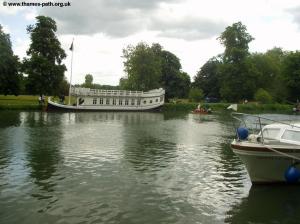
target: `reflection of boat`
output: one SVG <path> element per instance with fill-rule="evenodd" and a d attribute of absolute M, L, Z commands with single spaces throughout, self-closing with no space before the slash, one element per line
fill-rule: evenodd
<path fill-rule="evenodd" d="M 193 114 L 210 114 L 213 112 L 209 109 L 206 110 L 201 108 L 202 109 L 198 109 L 198 108 L 192 111 Z"/>
<path fill-rule="evenodd" d="M 241 127 L 237 129 L 237 138 L 231 143 L 231 147 L 234 153 L 239 156 L 244 163 L 246 167 L 251 180 L 254 183 L 289 182 L 297 183 L 300 178 L 300 162 L 299 164 L 300 156 L 300 124 L 298 123 L 291 124 L 285 123 L 274 123 L 266 125 L 262 127 L 261 119 L 267 119 L 258 116 L 250 115 L 258 118 L 260 130 L 258 134 L 254 134 L 248 135 L 248 129 Z"/>
<path fill-rule="evenodd" d="M 247 197 L 243 198 L 240 202 L 232 206 L 226 215 L 225 223 L 299 223 L 300 217 L 299 211 L 300 207 L 299 200 L 300 202 L 300 191 L 299 186 L 290 185 L 288 186 L 276 185 L 271 188 L 268 186 L 252 186 Z"/>
<path fill-rule="evenodd" d="M 100 90 L 85 88 L 74 88 L 74 86 L 71 90 L 71 95 L 75 97 L 76 101 L 73 105 L 67 105 L 60 103 L 52 101 L 51 98 L 48 98 L 48 109 L 58 109 L 80 111 L 78 110 L 85 111 L 138 111 L 151 110 L 159 107 L 164 104 L 164 96 L 165 92 L 163 88 L 152 90 L 147 92 L 137 91 L 111 90 Z"/>

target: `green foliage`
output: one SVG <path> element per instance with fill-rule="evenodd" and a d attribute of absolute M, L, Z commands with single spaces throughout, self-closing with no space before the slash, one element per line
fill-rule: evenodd
<path fill-rule="evenodd" d="M 292 52 L 288 53 L 283 62 L 283 79 L 286 83 L 287 88 L 289 94 L 288 99 L 292 101 L 296 101 L 300 96 L 300 51 L 294 51 L 296 52 Z"/>
<path fill-rule="evenodd" d="M 26 74 L 28 74 L 27 86 L 26 87 L 29 93 L 37 94 L 54 95 L 58 95 L 61 91 L 60 86 L 64 79 L 64 73 L 66 69 L 65 65 L 62 64 L 62 60 L 67 56 L 64 51 L 61 47 L 60 43 L 55 34 L 57 30 L 56 24 L 54 20 L 49 17 L 41 16 L 36 17 L 37 21 L 35 25 L 31 25 L 26 28 L 31 37 L 31 43 L 29 48 L 27 52 L 29 59 L 24 59 L 23 65 L 23 69 Z"/>
<path fill-rule="evenodd" d="M 201 102 L 199 101 L 203 100 L 204 96 L 203 91 L 201 89 L 195 88 L 191 88 L 189 92 L 189 100 L 193 102 Z"/>
<path fill-rule="evenodd" d="M 123 50 L 123 56 L 125 60 L 124 64 L 127 77 L 121 79 L 119 84 L 122 89 L 141 90 L 148 90 L 160 87 L 163 87 L 166 91 L 166 99 L 177 97 L 181 98 L 183 97 L 187 97 L 190 86 L 190 78 L 188 74 L 181 71 L 181 65 L 179 59 L 172 53 L 163 49 L 159 44 L 154 44 L 150 47 L 144 43 L 139 43 L 136 47 L 130 46 Z"/>
<path fill-rule="evenodd" d="M 255 94 L 254 99 L 259 102 L 262 103 L 271 103 L 272 101 L 272 96 L 265 90 L 261 88 L 260 89 L 259 88 Z"/>
<path fill-rule="evenodd" d="M 18 70 L 19 65 L 18 58 L 17 56 L 14 56 L 11 45 L 10 37 L 9 34 L 5 34 L 2 29 L 2 27 L 0 24 L 0 93 L 2 93 L 6 95 L 8 94 L 12 94 L 17 95 L 20 93 L 20 89 L 21 75 L 19 75 Z"/>
<path fill-rule="evenodd" d="M 141 42 L 136 46 L 129 46 L 125 49 L 123 49 L 123 58 L 125 59 L 124 63 L 125 71 L 127 75 L 127 79 L 122 80 L 127 82 L 125 86 L 130 89 L 134 90 L 138 90 L 147 91 L 151 89 L 160 88 L 161 72 L 161 65 L 160 58 L 156 56 L 156 53 L 153 48 L 150 47 L 146 44 Z"/>
<path fill-rule="evenodd" d="M 222 97 L 224 99 L 231 102 L 235 102 L 241 99 L 248 98 L 252 98 L 254 93 L 255 85 L 255 77 L 251 71 L 251 65 L 246 60 L 249 55 L 248 48 L 249 50 L 248 44 L 254 39 L 251 35 L 247 33 L 246 27 L 240 21 L 226 28 L 219 38 L 220 42 L 225 46 L 225 50 L 223 56 L 223 63 L 219 66 L 220 76 L 220 84 L 221 82 L 220 94 Z"/>
<path fill-rule="evenodd" d="M 225 46 L 225 50 L 223 59 L 225 63 L 235 63 L 242 62 L 245 58 L 245 57 L 249 55 L 248 48 L 249 50 L 248 44 L 254 39 L 248 32 L 247 34 L 247 29 L 245 25 L 244 26 L 241 22 L 237 22 L 237 23 L 232 24 L 232 26 L 228 26 L 218 39 L 220 40 L 221 44 Z"/>
<path fill-rule="evenodd" d="M 83 87 L 90 88 L 94 87 L 93 86 L 93 76 L 91 74 L 87 74 L 85 77 L 85 84 L 84 82 Z"/>
<path fill-rule="evenodd" d="M 201 67 L 201 69 L 200 70 L 195 77 L 193 85 L 194 87 L 202 89 L 205 96 L 211 97 L 215 97 L 219 98 L 220 96 L 220 82 L 219 71 L 219 67 L 221 63 L 220 58 L 214 57 L 210 59 Z"/>

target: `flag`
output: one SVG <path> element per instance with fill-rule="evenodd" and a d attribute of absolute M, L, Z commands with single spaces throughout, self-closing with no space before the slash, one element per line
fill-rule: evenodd
<path fill-rule="evenodd" d="M 72 43 L 69 49 L 71 51 L 73 51 L 73 40 Z"/>

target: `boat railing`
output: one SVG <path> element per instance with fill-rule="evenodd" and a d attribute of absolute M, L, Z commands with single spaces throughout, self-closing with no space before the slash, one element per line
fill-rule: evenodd
<path fill-rule="evenodd" d="M 82 96 L 141 96 L 143 93 L 143 91 L 135 91 L 117 90 L 105 90 L 97 89 L 79 88 L 73 88 L 71 92 L 72 94 Z"/>
<path fill-rule="evenodd" d="M 232 112 L 231 115 L 233 118 L 241 123 L 248 129 L 252 131 L 253 134 L 256 129 L 256 131 L 258 130 L 260 131 L 261 141 L 264 144 L 263 127 L 268 124 L 268 123 L 269 122 L 273 123 L 288 125 L 292 127 L 299 127 L 290 122 L 288 122 L 277 120 L 270 118 L 265 117 L 258 115 L 249 114 L 236 112 Z M 251 121 L 252 122 L 247 123 L 245 117 L 251 117 L 256 119 Z M 255 125 L 251 127 L 251 123 Z M 245 118 L 240 118 L 240 116 L 242 116 Z M 267 122 L 263 122 L 264 120 L 267 121 L 269 121 Z M 237 133 L 236 133 L 237 135 L 239 134 Z"/>
<path fill-rule="evenodd" d="M 97 89 L 83 88 L 73 87 L 71 90 L 72 95 L 83 96 L 137 96 L 135 97 L 142 96 L 151 96 L 164 93 L 164 91 L 162 88 L 153 90 L 146 92 L 141 91 L 115 90 L 109 90 Z"/>

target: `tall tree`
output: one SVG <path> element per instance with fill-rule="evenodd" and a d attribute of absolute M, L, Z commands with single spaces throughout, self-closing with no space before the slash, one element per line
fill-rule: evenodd
<path fill-rule="evenodd" d="M 253 98 L 255 90 L 255 77 L 250 71 L 249 65 L 246 60 L 247 56 L 249 56 L 249 49 L 248 44 L 254 39 L 247 31 L 246 27 L 240 21 L 226 28 L 219 38 L 221 44 L 225 46 L 225 50 L 223 56 L 223 63 L 220 67 L 221 80 L 221 84 L 220 93 L 223 98 L 228 101 L 236 101 L 247 98 Z"/>
<path fill-rule="evenodd" d="M 125 49 L 123 49 L 123 58 L 125 58 L 124 64 L 126 75 L 127 73 L 127 78 L 122 80 L 124 83 L 125 79 L 127 83 L 125 86 L 130 89 L 146 91 L 152 89 L 158 88 L 160 85 L 159 81 L 161 77 L 161 65 L 160 58 L 156 57 L 156 55 L 152 48 L 146 44 L 141 42 L 136 46 L 129 46 Z"/>
<path fill-rule="evenodd" d="M 82 85 L 87 88 L 92 88 L 93 86 L 93 76 L 91 74 L 87 74 L 85 77 L 85 83 Z"/>
<path fill-rule="evenodd" d="M 65 51 L 61 48 L 61 44 L 55 34 L 57 30 L 56 22 L 52 18 L 43 16 L 36 16 L 37 22 L 35 25 L 29 25 L 27 28 L 27 32 L 30 33 L 31 43 L 27 53 L 29 57 L 28 59 L 24 59 L 23 66 L 24 72 L 28 74 L 27 88 L 30 93 L 37 94 L 46 94 L 48 95 L 59 94 L 60 90 L 60 86 L 64 79 L 64 73 L 66 70 L 66 68 L 62 61 L 66 56 Z"/>
<path fill-rule="evenodd" d="M 0 27 L 0 92 L 6 95 L 11 94 L 18 95 L 20 91 L 20 85 L 21 77 L 18 72 L 18 67 L 19 63 L 18 61 L 18 57 L 13 54 L 12 47 L 9 34 L 5 34 L 3 30 L 1 24 Z"/>
<path fill-rule="evenodd" d="M 197 88 L 202 89 L 205 96 L 211 97 L 215 97 L 219 98 L 220 96 L 220 84 L 219 71 L 219 67 L 222 63 L 220 58 L 216 57 L 213 57 L 206 62 L 197 73 L 194 79 L 193 87 Z"/>
<path fill-rule="evenodd" d="M 190 85 L 190 78 L 188 74 L 184 72 L 181 71 L 181 66 L 180 61 L 178 57 L 172 53 L 161 48 L 161 51 L 157 51 L 157 57 L 159 57 L 161 61 L 161 83 L 162 87 L 164 87 L 166 91 L 166 98 L 167 100 L 171 98 L 177 97 L 178 98 L 183 98 L 188 96 Z"/>
<path fill-rule="evenodd" d="M 283 62 L 283 76 L 287 86 L 289 95 L 288 100 L 293 101 L 300 100 L 300 51 L 296 51 L 294 52 L 290 52 L 285 58 Z"/>

